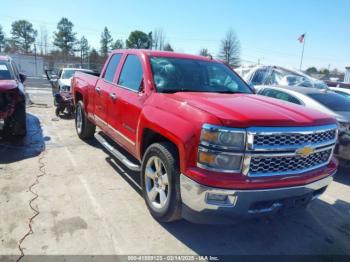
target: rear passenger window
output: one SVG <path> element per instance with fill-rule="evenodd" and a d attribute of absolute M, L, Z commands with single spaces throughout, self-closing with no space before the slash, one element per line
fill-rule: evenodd
<path fill-rule="evenodd" d="M 139 59 L 136 55 L 128 55 L 125 62 L 119 78 L 118 85 L 128 88 L 135 91 L 139 91 L 143 75 L 142 67 L 141 63 Z"/>
<path fill-rule="evenodd" d="M 111 82 L 113 82 L 116 71 L 119 63 L 122 56 L 122 54 L 114 54 L 110 60 L 105 72 L 104 77 L 105 80 Z"/>

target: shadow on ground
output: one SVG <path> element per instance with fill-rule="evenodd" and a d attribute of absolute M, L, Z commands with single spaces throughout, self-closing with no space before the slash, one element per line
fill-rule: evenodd
<path fill-rule="evenodd" d="M 23 138 L 13 138 L 15 137 L 0 138 L 0 164 L 6 164 L 38 156 L 45 148 L 45 141 L 49 141 L 51 139 L 48 137 L 44 137 L 39 119 L 35 116 L 31 114 L 27 114 L 27 135 Z"/>
<path fill-rule="evenodd" d="M 339 166 L 338 171 L 334 178 L 335 181 L 341 183 L 345 185 L 350 186 L 350 166 Z"/>

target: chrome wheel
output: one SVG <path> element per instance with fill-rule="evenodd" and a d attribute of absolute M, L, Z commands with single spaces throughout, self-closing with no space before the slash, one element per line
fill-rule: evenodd
<path fill-rule="evenodd" d="M 83 119 L 83 115 L 82 108 L 79 106 L 76 113 L 76 127 L 79 134 L 82 132 Z"/>
<path fill-rule="evenodd" d="M 147 197 L 149 201 L 153 208 L 157 209 L 161 209 L 165 207 L 168 201 L 169 195 L 169 182 L 168 175 L 163 162 L 159 157 L 153 155 L 147 162 L 145 170 L 145 186 Z"/>

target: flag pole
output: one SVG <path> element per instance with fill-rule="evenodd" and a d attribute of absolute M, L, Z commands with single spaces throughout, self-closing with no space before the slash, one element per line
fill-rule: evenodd
<path fill-rule="evenodd" d="M 304 34 L 303 44 L 301 58 L 299 71 L 300 70 L 301 72 L 302 68 L 304 54 L 304 51 L 306 38 L 306 34 Z"/>

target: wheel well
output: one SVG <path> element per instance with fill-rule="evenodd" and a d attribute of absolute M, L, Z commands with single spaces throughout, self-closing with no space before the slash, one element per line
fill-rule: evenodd
<path fill-rule="evenodd" d="M 150 145 L 155 143 L 168 142 L 172 144 L 177 151 L 178 156 L 176 157 L 179 157 L 179 152 L 178 148 L 175 143 L 174 143 L 165 137 L 158 133 L 150 129 L 145 129 L 143 133 L 141 149 L 141 157 L 142 159 L 145 152 Z"/>
<path fill-rule="evenodd" d="M 76 92 L 75 99 L 76 97 L 76 102 L 81 101 L 83 101 L 83 97 L 81 93 L 80 92 Z"/>

